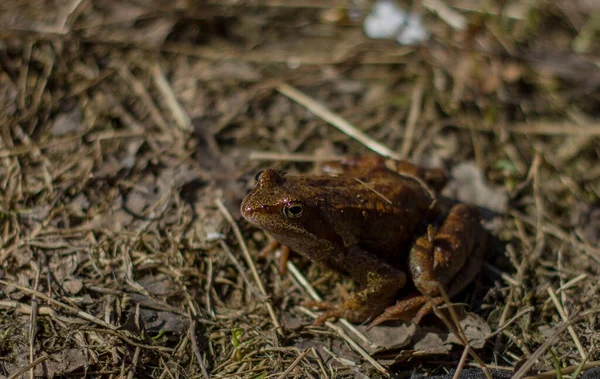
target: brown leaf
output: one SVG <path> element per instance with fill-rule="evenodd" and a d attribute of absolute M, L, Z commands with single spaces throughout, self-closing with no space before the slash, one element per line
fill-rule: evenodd
<path fill-rule="evenodd" d="M 432 333 L 427 333 L 421 340 L 414 345 L 414 350 L 422 355 L 423 354 L 429 355 L 448 354 L 452 348 L 450 344 L 445 344 L 438 334 Z"/>
<path fill-rule="evenodd" d="M 468 313 L 465 318 L 459 322 L 463 329 L 471 347 L 477 349 L 481 349 L 485 344 L 487 338 L 491 333 L 491 327 L 479 316 L 473 313 Z M 451 333 L 447 338 L 446 343 L 462 345 L 456 335 Z"/>

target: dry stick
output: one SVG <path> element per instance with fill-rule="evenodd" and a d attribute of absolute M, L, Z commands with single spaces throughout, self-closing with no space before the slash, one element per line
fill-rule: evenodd
<path fill-rule="evenodd" d="M 322 301 L 322 299 L 311 284 L 291 261 L 287 261 L 287 268 L 290 273 L 295 280 L 300 284 L 314 301 Z M 379 346 L 374 345 L 372 341 L 371 341 L 352 324 L 347 320 L 342 318 L 338 321 L 364 342 L 373 348 L 377 348 Z"/>
<path fill-rule="evenodd" d="M 486 335 L 486 339 L 490 338 L 500 333 L 523 315 L 527 313 L 531 312 L 535 310 L 535 307 L 531 306 L 529 307 L 524 309 L 519 312 L 509 320 L 505 323 L 498 329 L 487 336 Z"/>
<path fill-rule="evenodd" d="M 170 109 L 176 123 L 181 130 L 188 131 L 192 131 L 191 119 L 178 100 L 170 84 L 167 80 L 159 64 L 157 62 L 151 69 L 153 78 L 157 87 L 166 100 L 166 104 Z"/>
<path fill-rule="evenodd" d="M 228 246 L 223 240 L 219 240 L 221 247 L 225 252 L 230 260 L 234 265 L 238 271 L 244 281 L 254 295 L 260 298 L 261 301 L 266 300 L 267 297 L 261 292 L 258 292 L 252 284 L 246 274 L 240 262 L 236 258 L 233 254 Z"/>
<path fill-rule="evenodd" d="M 329 378 L 327 371 L 326 371 L 321 358 L 314 347 L 311 348 L 312 353 L 320 368 L 323 375 L 323 378 Z"/>
<path fill-rule="evenodd" d="M 56 300 L 48 296 L 41 292 L 33 290 L 29 288 L 2 280 L 0 280 L 0 284 L 13 287 L 47 301 L 69 311 L 86 320 L 109 329 L 114 330 L 118 328 L 113 325 L 107 323 L 99 319 L 94 316 L 80 310 L 74 307 L 67 305 Z"/>
<path fill-rule="evenodd" d="M 453 376 L 452 379 L 459 379 L 462 371 L 466 362 L 466 360 L 469 355 L 470 346 L 469 345 L 465 346 L 465 347 Z"/>
<path fill-rule="evenodd" d="M 33 368 L 42 362 L 48 359 L 49 357 L 46 353 L 42 353 L 44 354 L 38 358 L 34 361 L 23 367 L 14 373 L 10 375 L 7 379 L 15 379 L 28 370 Z"/>
<path fill-rule="evenodd" d="M 418 81 L 412 93 L 411 105 L 406 126 L 402 145 L 400 153 L 400 157 L 406 159 L 409 155 L 410 150 L 412 146 L 417 123 L 421 113 L 422 102 L 425 82 L 423 78 L 418 80 Z"/>
<path fill-rule="evenodd" d="M 238 225 L 237 224 L 229 211 L 220 199 L 216 199 L 215 202 L 221 212 L 230 224 L 241 248 L 245 259 L 254 277 L 254 279 L 262 295 L 266 297 L 267 294 L 263 284 L 259 276 L 255 265 L 251 257 Z M 276 316 L 272 305 L 269 301 L 265 301 L 266 307 L 278 334 L 281 334 L 281 326 Z"/>
<path fill-rule="evenodd" d="M 322 156 L 311 154 L 291 154 L 271 152 L 259 151 L 249 152 L 248 158 L 252 160 L 282 161 L 301 162 L 309 162 L 332 161 L 340 161 L 345 157 L 337 156 Z"/>
<path fill-rule="evenodd" d="M 600 361 L 595 361 L 582 365 L 575 365 L 564 368 L 561 369 L 561 374 L 567 375 L 575 372 L 581 366 L 580 371 L 586 370 L 600 366 Z M 552 370 L 535 375 L 524 378 L 527 379 L 545 379 L 556 378 L 557 374 L 556 370 Z"/>
<path fill-rule="evenodd" d="M 210 376 L 207 370 L 199 350 L 198 343 L 196 338 L 195 333 L 196 322 L 192 319 L 192 315 L 190 313 L 189 317 L 190 323 L 190 337 L 193 351 L 205 379 L 210 379 Z"/>
<path fill-rule="evenodd" d="M 565 311 L 555 293 L 552 287 L 548 287 L 547 291 L 551 298 L 559 314 L 564 322 L 568 322 L 568 316 Z M 567 329 L 573 340 L 582 358 L 582 359 L 586 359 L 586 354 L 576 333 L 572 325 L 569 325 Z"/>
<path fill-rule="evenodd" d="M 456 30 L 465 30 L 467 25 L 467 21 L 466 17 L 450 8 L 444 3 L 440 0 L 423 0 L 423 5 L 430 10 L 438 15 L 440 19 L 450 26 Z"/>
<path fill-rule="evenodd" d="M 558 288 L 555 293 L 558 294 L 565 293 L 563 292 L 572 287 L 579 282 L 588 278 L 587 274 L 583 273 L 565 283 Z M 544 306 L 545 306 L 553 300 L 549 298 L 544 302 Z"/>
<path fill-rule="evenodd" d="M 29 335 L 29 358 L 30 364 L 35 361 L 34 356 L 35 352 L 34 345 L 36 336 L 37 328 L 36 322 L 37 324 L 38 306 L 39 308 L 38 300 L 36 296 L 32 296 L 31 303 L 31 309 Z M 41 271 L 39 265 L 33 260 L 30 264 L 31 268 L 35 270 L 36 276 L 33 289 L 37 291 L 41 275 Z M 34 377 L 34 367 L 31 367 L 30 372 L 30 378 L 33 379 Z"/>
<path fill-rule="evenodd" d="M 386 146 L 376 141 L 361 131 L 337 114 L 329 110 L 325 106 L 296 89 L 286 84 L 282 84 L 276 89 L 281 93 L 300 104 L 319 117 L 349 136 L 355 139 L 370 149 L 383 156 L 398 160 L 402 159 L 401 156 Z"/>
<path fill-rule="evenodd" d="M 172 130 L 153 101 L 145 86 L 134 76 L 126 65 L 120 62 L 117 65 L 117 71 L 123 80 L 143 102 L 146 106 L 151 118 L 156 125 L 166 132 L 171 132 Z"/>
<path fill-rule="evenodd" d="M 445 302 L 448 306 L 448 310 L 456 328 L 456 330 L 448 319 L 440 312 L 438 307 L 432 303 L 434 312 L 459 339 L 465 347 L 470 347 L 469 342 L 461 325 L 457 314 L 447 293 L 443 285 L 439 282 L 435 282 Z M 492 379 L 492 376 L 483 360 L 479 356 L 473 349 L 469 348 L 468 350 L 470 355 L 479 363 L 480 367 L 488 379 Z"/>
<path fill-rule="evenodd" d="M 134 376 L 137 369 L 137 366 L 139 362 L 140 351 L 141 351 L 139 347 L 136 347 L 132 361 L 132 363 L 127 377 L 128 379 L 132 379 Z"/>
<path fill-rule="evenodd" d="M 596 259 L 600 259 L 600 248 L 594 246 L 588 243 L 579 241 L 575 238 L 554 225 L 547 223 L 543 223 L 541 229 L 545 232 L 557 238 L 570 243 L 590 257 Z M 535 221 L 530 217 L 517 211 L 512 210 L 508 213 L 519 221 L 522 221 L 532 226 L 536 225 Z"/>
<path fill-rule="evenodd" d="M 357 352 L 366 360 L 370 363 L 379 371 L 384 375 L 389 376 L 389 372 L 382 366 L 364 350 L 361 346 L 348 336 L 342 328 L 326 320 L 325 325 L 331 329 L 335 332 L 342 338 Z M 305 307 L 299 306 L 298 308 L 299 310 L 312 318 L 316 319 L 317 315 Z"/>
<path fill-rule="evenodd" d="M 306 349 L 303 353 L 298 356 L 290 365 L 278 378 L 278 379 L 282 379 L 286 377 L 306 356 L 311 352 L 311 349 Z"/>
<path fill-rule="evenodd" d="M 568 321 L 559 323 L 553 335 L 548 338 L 529 358 L 519 369 L 513 377 L 512 379 L 520 379 L 524 378 L 529 369 L 533 366 L 536 362 L 552 345 L 562 334 L 569 326 L 574 324 L 582 320 L 586 317 L 592 314 L 600 312 L 600 307 L 598 307 L 582 313 L 581 315 L 574 317 Z"/>

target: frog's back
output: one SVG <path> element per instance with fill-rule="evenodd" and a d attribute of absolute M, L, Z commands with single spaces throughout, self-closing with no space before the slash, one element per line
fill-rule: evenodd
<path fill-rule="evenodd" d="M 307 201 L 313 202 L 320 210 L 322 218 L 327 219 L 327 223 L 335 226 L 338 235 L 340 235 L 347 245 L 358 244 L 378 254 L 387 255 L 397 252 L 399 245 L 408 243 L 412 239 L 415 232 L 423 223 L 434 200 L 427 188 L 418 180 L 387 172 L 385 176 L 364 175 L 359 177 L 341 176 L 337 177 L 319 176 L 304 176 L 300 187 L 306 190 Z"/>

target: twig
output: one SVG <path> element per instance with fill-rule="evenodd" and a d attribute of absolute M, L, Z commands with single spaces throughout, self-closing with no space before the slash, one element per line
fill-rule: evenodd
<path fill-rule="evenodd" d="M 37 318 L 39 305 L 38 300 L 36 296 L 32 296 L 31 301 L 30 328 L 29 326 L 29 358 L 30 364 L 35 361 L 34 357 L 35 353 L 35 341 L 37 329 Z M 41 273 L 39 265 L 36 261 L 31 261 L 30 264 L 36 275 L 33 289 L 37 291 L 39 284 Z M 31 367 L 30 372 L 30 378 L 33 379 L 34 377 L 34 367 Z"/>
<path fill-rule="evenodd" d="M 445 302 L 448 306 L 448 310 L 452 319 L 454 326 L 450 322 L 439 310 L 439 308 L 434 304 L 432 304 L 434 312 L 445 324 L 458 338 L 465 347 L 470 347 L 468 339 L 461 325 L 457 314 L 453 306 L 450 298 L 442 284 L 436 281 L 436 284 Z M 473 349 L 469 348 L 468 351 L 471 356 L 479 363 L 481 369 L 488 379 L 492 379 L 492 376 L 483 360 L 479 356 Z"/>
<path fill-rule="evenodd" d="M 412 146 L 417 123 L 421 113 L 422 102 L 424 89 L 425 80 L 421 77 L 418 81 L 413 90 L 411 100 L 411 105 L 406 126 L 402 145 L 400 153 L 400 157 L 406 159 L 409 155 L 410 150 Z"/>
<path fill-rule="evenodd" d="M 36 366 L 49 358 L 49 356 L 45 353 L 34 361 L 23 367 L 14 373 L 10 375 L 7 379 L 15 379 L 28 370 L 35 367 Z"/>
<path fill-rule="evenodd" d="M 323 375 L 322 377 L 328 379 L 329 377 L 327 371 L 326 371 L 321 358 L 314 347 L 312 347 L 311 350 L 316 361 L 320 368 Z"/>
<path fill-rule="evenodd" d="M 169 128 L 168 124 L 160 112 L 158 108 L 152 99 L 145 86 L 134 76 L 126 65 L 120 62 L 116 65 L 117 71 L 123 80 L 143 102 L 146 106 L 151 118 L 157 126 L 161 128 L 166 133 L 172 132 L 172 128 Z"/>
<path fill-rule="evenodd" d="M 423 0 L 423 5 L 430 10 L 435 13 L 445 22 L 455 30 L 466 30 L 467 21 L 465 17 L 459 13 L 454 11 L 445 4 L 440 0 Z"/>
<path fill-rule="evenodd" d="M 152 75 L 156 85 L 159 90 L 164 97 L 167 105 L 170 109 L 176 123 L 179 128 L 185 131 L 191 131 L 192 127 L 190 117 L 178 100 L 170 84 L 165 77 L 164 73 L 163 73 L 159 63 L 157 63 L 151 67 Z"/>
<path fill-rule="evenodd" d="M 568 322 L 568 316 L 565 311 L 555 293 L 552 287 L 548 287 L 547 291 L 555 306 L 561 318 L 564 322 Z M 582 358 L 582 359 L 586 359 L 586 355 L 585 351 L 582 346 L 580 340 L 571 324 L 567 329 L 573 340 Z"/>
<path fill-rule="evenodd" d="M 553 335 L 547 338 L 547 339 L 528 359 L 525 363 L 523 363 L 512 379 L 522 379 L 544 353 L 549 349 L 568 327 L 582 320 L 589 315 L 600 312 L 600 307 L 584 312 L 578 316 L 574 317 L 567 322 L 563 322 L 559 323 Z M 556 376 L 556 371 L 553 372 Z"/>
<path fill-rule="evenodd" d="M 310 111 L 341 131 L 364 145 L 368 148 L 383 156 L 398 160 L 402 159 L 401 156 L 386 146 L 376 141 L 361 131 L 337 114 L 329 110 L 322 104 L 311 98 L 297 89 L 286 84 L 282 84 L 276 89 L 281 93 L 305 107 Z"/>
<path fill-rule="evenodd" d="M 281 161 L 302 162 L 308 162 L 331 161 L 338 161 L 343 159 L 343 157 L 337 156 L 323 156 L 307 154 L 291 154 L 271 152 L 255 151 L 248 154 L 248 159 L 253 160 Z"/>
<path fill-rule="evenodd" d="M 561 368 L 561 373 L 565 375 L 571 374 L 578 370 L 580 366 L 581 366 L 580 371 L 586 370 L 600 366 L 600 361 L 593 361 L 586 364 L 582 365 L 575 365 L 563 368 Z M 544 372 L 536 375 L 526 377 L 525 379 L 544 379 L 557 378 L 557 373 L 555 369 L 551 371 Z"/>
<path fill-rule="evenodd" d="M 220 199 L 216 199 L 215 202 L 221 212 L 230 224 L 241 248 L 245 259 L 252 273 L 259 290 L 263 296 L 267 297 L 267 293 L 261 280 L 255 265 L 250 255 L 250 253 L 244 240 L 238 225 L 237 224 L 229 211 Z M 281 334 L 281 326 L 277 318 L 272 305 L 269 301 L 265 301 L 268 312 L 278 333 Z"/>
<path fill-rule="evenodd" d="M 306 349 L 303 353 L 298 356 L 290 365 L 278 378 L 278 379 L 282 379 L 286 377 L 306 356 L 311 352 L 311 349 Z"/>
<path fill-rule="evenodd" d="M 132 361 L 131 367 L 130 367 L 128 375 L 128 379 L 132 379 L 134 376 L 136 372 L 138 363 L 139 363 L 140 351 L 141 351 L 140 347 L 136 347 Z"/>
<path fill-rule="evenodd" d="M 255 287 L 250 281 L 243 268 L 240 262 L 236 258 L 231 251 L 228 245 L 223 240 L 219 240 L 220 245 L 227 255 L 230 260 L 236 268 L 244 281 L 254 295 L 260 298 L 261 302 L 267 299 L 267 298 L 262 292 L 258 292 Z"/>
<path fill-rule="evenodd" d="M 470 346 L 469 345 L 465 346 L 465 347 L 458 364 L 453 376 L 452 379 L 459 379 L 462 371 L 466 362 L 466 360 L 469 355 Z"/>
<path fill-rule="evenodd" d="M 201 369 L 203 375 L 205 379 L 210 379 L 210 376 L 207 370 L 199 350 L 198 343 L 195 334 L 195 330 L 196 322 L 192 318 L 190 313 L 190 337 L 193 351 L 197 361 Z"/>
<path fill-rule="evenodd" d="M 82 311 L 74 307 L 67 305 L 52 298 L 48 296 L 41 292 L 16 284 L 7 282 L 3 280 L 0 280 L 0 284 L 13 287 L 47 301 L 69 311 L 86 320 L 114 331 L 117 327 L 113 325 L 107 323 L 95 317 L 88 313 Z"/>
<path fill-rule="evenodd" d="M 536 309 L 532 306 L 529 307 L 524 309 L 519 312 L 509 320 L 500 327 L 500 328 L 486 336 L 486 339 L 490 338 L 498 334 L 508 327 L 511 324 L 517 320 L 523 315 L 530 312 L 534 311 Z"/>
<path fill-rule="evenodd" d="M 370 363 L 379 371 L 384 375 L 389 376 L 389 372 L 374 359 L 357 343 L 347 335 L 343 329 L 332 323 L 326 320 L 325 325 L 331 329 L 335 332 L 342 338 L 357 352 L 366 360 Z M 298 309 L 305 314 L 315 319 L 317 318 L 317 315 L 306 308 L 299 305 Z"/>

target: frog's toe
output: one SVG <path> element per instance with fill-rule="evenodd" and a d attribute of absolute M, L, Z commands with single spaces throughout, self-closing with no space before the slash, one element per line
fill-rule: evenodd
<path fill-rule="evenodd" d="M 316 319 L 313 324 L 314 325 L 316 326 L 321 325 L 327 321 L 329 319 L 337 319 L 343 317 L 343 313 L 342 310 L 338 309 L 332 309 L 325 312 Z"/>
<path fill-rule="evenodd" d="M 432 307 L 428 302 L 427 304 L 428 298 L 425 296 L 416 296 L 411 298 L 403 300 L 396 304 L 385 309 L 383 313 L 376 318 L 368 325 L 367 330 L 384 322 L 393 320 L 404 319 L 407 313 L 414 310 L 419 309 L 417 315 L 412 319 L 417 325 L 421 320 L 421 319 L 431 311 Z M 436 303 L 438 298 L 433 299 Z"/>
<path fill-rule="evenodd" d="M 318 310 L 333 310 L 337 308 L 337 305 L 330 303 L 321 301 L 307 300 L 301 303 L 302 306 L 310 308 L 314 308 Z"/>

